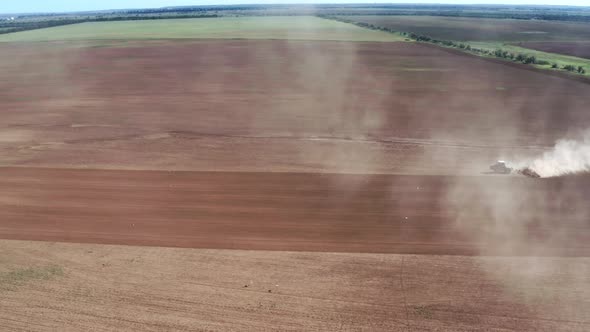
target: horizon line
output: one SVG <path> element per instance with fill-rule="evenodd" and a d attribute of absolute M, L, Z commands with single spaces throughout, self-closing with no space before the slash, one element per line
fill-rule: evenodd
<path fill-rule="evenodd" d="M 466 7 L 473 6 L 498 6 L 521 7 L 543 7 L 566 8 L 586 8 L 590 9 L 590 5 L 585 6 L 581 5 L 573 5 L 545 4 L 541 3 L 537 4 L 519 4 L 497 3 L 472 3 L 460 4 L 445 2 L 419 3 L 405 2 L 401 3 L 389 2 L 360 2 L 356 3 L 348 2 L 341 3 L 335 2 L 328 2 L 308 3 L 304 2 L 282 3 L 256 3 L 251 3 L 210 4 L 206 5 L 180 5 L 156 7 L 139 7 L 117 8 L 81 10 L 63 11 L 42 11 L 20 12 L 0 12 L 0 16 L 21 15 L 36 15 L 59 14 L 94 13 L 98 12 L 123 11 L 149 9 L 186 8 L 195 7 L 193 8 L 216 7 L 245 6 L 311 6 L 335 5 L 350 6 L 382 6 L 386 5 L 395 6 L 405 6 L 409 5 L 420 6 L 462 6 Z"/>

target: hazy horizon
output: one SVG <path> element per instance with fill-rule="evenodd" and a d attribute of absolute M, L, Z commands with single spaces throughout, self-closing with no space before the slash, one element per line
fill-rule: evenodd
<path fill-rule="evenodd" d="M 219 0 L 193 1 L 187 0 L 107 0 L 91 2 L 82 2 L 74 0 L 56 0 L 49 3 L 44 0 L 23 0 L 23 1 L 7 3 L 0 3 L 0 14 L 38 13 L 59 12 L 70 12 L 104 10 L 151 8 L 156 8 L 174 6 L 230 5 L 251 4 L 330 4 L 375 4 L 379 3 L 384 4 L 444 4 L 475 5 L 543 5 L 566 6 L 574 6 L 589 7 L 590 5 L 587 0 L 568 0 L 564 1 L 548 0 L 522 0 L 510 1 L 466 0 L 428 1 L 423 0 L 411 1 L 392 1 L 374 0 L 370 1 L 356 0 L 331 0 L 317 1 L 311 0 L 289 1 L 275 1 Z"/>

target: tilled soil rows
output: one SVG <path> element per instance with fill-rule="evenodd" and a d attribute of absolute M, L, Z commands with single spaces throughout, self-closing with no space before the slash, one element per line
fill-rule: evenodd
<path fill-rule="evenodd" d="M 0 238 L 76 242 L 209 248 L 314 251 L 485 255 L 553 255 L 576 256 L 589 255 L 587 244 L 590 239 L 589 208 L 585 199 L 589 195 L 590 178 L 533 179 L 520 176 L 491 176 L 469 177 L 328 174 L 126 171 L 2 168 L 0 174 L 0 185 L 4 188 L 0 200 Z"/>

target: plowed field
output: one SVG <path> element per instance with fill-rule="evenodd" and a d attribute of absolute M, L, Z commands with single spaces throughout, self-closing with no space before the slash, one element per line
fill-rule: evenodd
<path fill-rule="evenodd" d="M 149 169 L 436 174 L 480 174 L 493 159 L 540 152 L 556 141 L 590 127 L 590 84 L 505 65 L 422 45 L 406 43 L 295 42 L 290 41 L 156 41 L 94 47 L 83 44 L 1 44 L 2 52 L 0 88 L 0 164 L 8 166 L 82 167 L 120 169 Z"/>
<path fill-rule="evenodd" d="M 572 137 L 590 127 L 590 83 L 413 43 L 368 43 L 252 40 L 106 41 L 88 42 L 0 43 L 0 239 L 0 330 L 167 330 L 490 331 L 587 331 L 590 239 L 589 176 L 541 179 L 483 174 L 495 159 L 525 158 L 548 151 L 557 139 Z"/>
<path fill-rule="evenodd" d="M 561 54 L 590 59 L 590 42 L 527 42 L 525 43 L 519 43 L 519 47 L 520 46 L 537 50 L 545 52 Z"/>
<path fill-rule="evenodd" d="M 589 255 L 590 227 L 588 220 L 590 210 L 584 197 L 588 197 L 590 185 L 588 177 L 545 180 L 501 176 L 467 177 L 262 173 L 104 171 L 44 169 L 4 168 L 0 174 L 0 185 L 5 188 L 0 200 L 0 238 L 189 247 L 276 250 L 446 254 L 559 255 Z"/>

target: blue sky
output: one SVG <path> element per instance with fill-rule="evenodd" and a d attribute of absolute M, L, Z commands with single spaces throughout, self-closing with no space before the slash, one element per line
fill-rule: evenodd
<path fill-rule="evenodd" d="M 85 10 L 113 9 L 134 8 L 145 8 L 184 5 L 238 4 L 249 3 L 360 3 L 397 3 L 442 3 L 465 4 L 488 4 L 492 3 L 515 4 L 542 4 L 567 5 L 590 6 L 590 0 L 437 0 L 404 0 L 400 1 L 392 0 L 372 0 L 368 1 L 358 0 L 301 0 L 297 1 L 265 0 L 207 0 L 203 1 L 185 0 L 94 0 L 90 1 L 86 0 L 0 0 L 0 13 L 48 12 L 80 11 Z"/>

